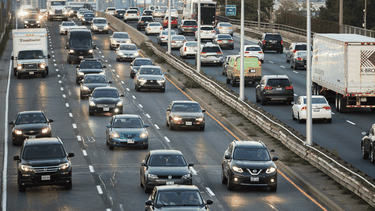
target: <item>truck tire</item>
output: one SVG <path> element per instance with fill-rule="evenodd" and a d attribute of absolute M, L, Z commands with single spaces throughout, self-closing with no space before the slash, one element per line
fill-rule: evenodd
<path fill-rule="evenodd" d="M 21 79 L 21 75 L 22 77 L 21 73 L 17 73 L 17 78 L 20 79 Z"/>
<path fill-rule="evenodd" d="M 340 112 L 341 113 L 345 112 L 346 110 L 346 99 L 339 94 L 336 94 L 335 102 L 336 106 L 336 111 Z"/>
<path fill-rule="evenodd" d="M 47 66 L 46 69 L 46 75 L 49 75 L 49 70 Z"/>
<path fill-rule="evenodd" d="M 226 84 L 230 84 L 230 80 L 231 81 L 228 77 L 226 80 Z"/>
<path fill-rule="evenodd" d="M 17 67 L 16 69 L 15 67 L 13 72 L 14 76 L 17 76 Z"/>
<path fill-rule="evenodd" d="M 232 79 L 232 87 L 236 87 L 237 84 L 235 79 Z"/>

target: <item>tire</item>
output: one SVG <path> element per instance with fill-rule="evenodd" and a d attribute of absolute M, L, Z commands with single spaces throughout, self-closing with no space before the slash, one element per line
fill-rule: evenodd
<path fill-rule="evenodd" d="M 46 75 L 49 75 L 49 70 L 47 66 L 46 69 Z"/>
<path fill-rule="evenodd" d="M 26 187 L 19 184 L 18 187 L 19 192 L 26 192 Z"/>
<path fill-rule="evenodd" d="M 230 177 L 228 178 L 227 179 L 227 190 L 232 191 L 230 190 L 234 190 L 234 185 L 229 181 L 231 181 Z"/>
<path fill-rule="evenodd" d="M 174 125 L 173 127 L 171 122 L 169 125 L 169 128 L 170 130 L 174 130 Z"/>
<path fill-rule="evenodd" d="M 236 80 L 232 79 L 232 84 L 231 82 L 232 87 L 236 87 L 237 83 L 236 84 Z"/>
<path fill-rule="evenodd" d="M 143 187 L 143 188 L 145 192 L 146 193 L 150 193 L 152 189 L 147 187 L 145 183 Z"/>
<path fill-rule="evenodd" d="M 337 111 L 341 113 L 344 113 L 346 110 L 346 105 L 345 98 L 338 94 L 336 94 L 337 101 L 338 105 L 336 108 Z"/>
<path fill-rule="evenodd" d="M 71 64 L 72 63 L 71 60 L 67 59 L 68 64 Z"/>
<path fill-rule="evenodd" d="M 230 80 L 231 81 L 228 77 L 226 80 L 226 84 L 230 84 Z"/>
<path fill-rule="evenodd" d="M 297 68 L 297 67 L 295 63 L 294 62 L 293 69 L 296 70 Z"/>
<path fill-rule="evenodd" d="M 327 123 L 332 123 L 332 119 L 327 119 Z"/>
<path fill-rule="evenodd" d="M 115 59 L 117 60 L 115 61 L 120 62 L 120 59 L 118 58 Z"/>
<path fill-rule="evenodd" d="M 265 100 L 262 96 L 261 101 L 261 105 L 266 105 L 267 104 L 267 100 Z"/>
<path fill-rule="evenodd" d="M 366 153 L 363 142 L 361 145 L 361 154 L 363 159 L 368 159 L 369 158 L 369 154 L 367 153 Z"/>
<path fill-rule="evenodd" d="M 375 153 L 373 147 L 371 146 L 372 149 L 370 153 L 370 160 L 372 164 L 375 164 Z"/>
<path fill-rule="evenodd" d="M 292 115 L 292 120 L 293 120 L 297 119 L 294 117 L 293 111 L 293 109 L 291 113 Z"/>
<path fill-rule="evenodd" d="M 64 185 L 64 186 L 66 190 L 71 190 L 72 188 L 72 180 L 70 179 L 68 183 Z"/>
<path fill-rule="evenodd" d="M 17 68 L 14 68 L 13 75 L 16 76 L 17 76 Z"/>
<path fill-rule="evenodd" d="M 113 50 L 112 46 L 110 46 L 110 50 Z"/>
<path fill-rule="evenodd" d="M 223 169 L 222 168 L 221 175 L 221 180 L 222 184 L 227 184 L 227 182 L 228 182 L 226 177 L 225 177 Z"/>
<path fill-rule="evenodd" d="M 17 73 L 17 78 L 20 79 L 21 79 L 22 76 L 21 73 Z"/>
<path fill-rule="evenodd" d="M 144 149 L 148 149 L 148 144 L 142 147 Z"/>
<path fill-rule="evenodd" d="M 109 142 L 110 141 L 106 140 L 106 145 L 109 146 Z"/>
<path fill-rule="evenodd" d="M 80 80 L 76 79 L 76 84 L 79 85 L 80 85 L 79 81 Z"/>
<path fill-rule="evenodd" d="M 258 97 L 256 93 L 255 94 L 257 104 L 258 103 L 262 101 L 258 98 Z"/>
<path fill-rule="evenodd" d="M 286 54 L 286 62 L 289 63 L 290 61 L 289 62 L 288 58 Z"/>
<path fill-rule="evenodd" d="M 164 93 L 165 92 L 165 88 L 162 88 L 161 87 L 160 92 Z"/>
<path fill-rule="evenodd" d="M 205 130 L 205 126 L 201 126 L 203 127 L 199 127 L 200 132 L 201 131 L 204 131 Z"/>
<path fill-rule="evenodd" d="M 140 88 L 135 85 L 135 89 L 138 93 L 140 90 Z"/>
<path fill-rule="evenodd" d="M 42 73 L 42 78 L 46 78 L 46 73 L 44 73 L 46 72 Z"/>
<path fill-rule="evenodd" d="M 110 145 L 109 146 L 109 150 L 114 150 L 114 146 Z"/>
<path fill-rule="evenodd" d="M 281 55 L 283 52 L 283 48 L 280 52 Z"/>
<path fill-rule="evenodd" d="M 298 112 L 297 121 L 298 123 L 302 123 L 302 118 L 301 120 Z"/>
<path fill-rule="evenodd" d="M 269 187 L 271 192 L 276 192 L 277 190 L 277 185 L 274 185 Z"/>
<path fill-rule="evenodd" d="M 89 116 L 93 116 L 93 112 L 89 111 Z"/>
<path fill-rule="evenodd" d="M 292 62 L 293 61 L 288 62 L 290 63 L 290 68 L 293 69 Z"/>

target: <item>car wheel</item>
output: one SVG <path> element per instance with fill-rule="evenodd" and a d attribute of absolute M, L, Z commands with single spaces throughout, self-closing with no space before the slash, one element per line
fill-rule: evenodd
<path fill-rule="evenodd" d="M 368 159 L 369 155 L 365 150 L 364 144 L 362 142 L 361 146 L 361 150 L 362 158 L 364 159 Z"/>
<path fill-rule="evenodd" d="M 266 105 L 267 104 L 267 100 L 265 100 L 262 96 L 261 101 L 261 105 Z"/>
<path fill-rule="evenodd" d="M 283 50 L 284 49 L 280 50 L 280 54 L 284 53 L 283 52 Z"/>
<path fill-rule="evenodd" d="M 110 145 L 109 146 L 109 150 L 114 150 L 114 146 Z"/>
<path fill-rule="evenodd" d="M 89 110 L 89 116 L 93 116 L 93 112 Z"/>
<path fill-rule="evenodd" d="M 140 90 L 139 86 L 138 88 L 137 85 L 135 85 L 135 89 L 138 93 Z"/>
<path fill-rule="evenodd" d="M 277 190 L 277 185 L 274 185 L 269 187 L 271 192 L 276 192 Z"/>
<path fill-rule="evenodd" d="M 226 80 L 226 84 L 230 84 L 230 80 L 231 81 L 228 77 Z"/>
<path fill-rule="evenodd" d="M 261 101 L 255 92 L 256 101 L 257 103 L 261 102 Z"/>
<path fill-rule="evenodd" d="M 293 61 L 288 62 L 290 63 L 290 68 L 293 69 L 292 62 Z"/>
<path fill-rule="evenodd" d="M 143 187 L 145 192 L 146 193 L 150 193 L 152 189 L 147 187 L 146 182 Z"/>
<path fill-rule="evenodd" d="M 26 191 L 26 187 L 22 185 L 19 184 L 18 187 L 19 192 L 25 192 Z"/>
<path fill-rule="evenodd" d="M 165 92 L 165 88 L 161 88 L 160 90 L 163 94 Z"/>
<path fill-rule="evenodd" d="M 144 146 L 143 145 L 143 149 L 148 149 L 148 144 Z"/>
<path fill-rule="evenodd" d="M 286 62 L 289 63 L 290 62 L 286 54 Z"/>
<path fill-rule="evenodd" d="M 232 87 L 236 87 L 237 83 L 236 80 L 232 79 L 232 84 L 231 82 Z"/>
<path fill-rule="evenodd" d="M 21 75 L 22 77 L 21 73 L 17 73 L 17 79 L 21 79 Z"/>
<path fill-rule="evenodd" d="M 295 120 L 296 119 L 293 112 L 293 108 L 291 113 L 292 115 L 292 120 Z"/>
<path fill-rule="evenodd" d="M 79 85 L 80 85 L 79 81 L 80 80 L 76 79 L 76 84 Z"/>
<path fill-rule="evenodd" d="M 231 190 L 229 191 L 234 190 L 234 186 L 231 182 L 231 180 L 230 175 L 227 179 L 227 190 Z"/>
<path fill-rule="evenodd" d="M 71 190 L 72 188 L 72 180 L 70 179 L 68 183 L 64 185 L 66 190 Z"/>
<path fill-rule="evenodd" d="M 327 119 L 327 123 L 332 123 L 332 119 Z"/>
<path fill-rule="evenodd" d="M 72 63 L 71 60 L 67 59 L 68 64 L 71 64 Z"/>
<path fill-rule="evenodd" d="M 17 68 L 14 68 L 13 75 L 16 76 L 17 76 Z"/>
<path fill-rule="evenodd" d="M 370 160 L 372 164 L 375 164 L 375 153 L 373 147 L 371 146 L 372 149 L 370 153 Z"/>
<path fill-rule="evenodd" d="M 302 123 L 302 119 L 300 119 L 300 116 L 298 112 L 297 121 L 298 123 Z"/>
<path fill-rule="evenodd" d="M 227 184 L 228 180 L 227 182 L 227 179 L 224 174 L 224 170 L 222 168 L 221 174 L 221 178 L 222 184 Z"/>
<path fill-rule="evenodd" d="M 201 126 L 203 127 L 199 127 L 200 132 L 201 131 L 204 131 L 205 130 L 205 126 Z"/>
<path fill-rule="evenodd" d="M 172 123 L 169 123 L 169 128 L 170 130 L 174 130 L 174 125 L 173 127 Z"/>
<path fill-rule="evenodd" d="M 80 99 L 84 99 L 84 97 L 81 92 L 80 97 Z"/>
<path fill-rule="evenodd" d="M 117 60 L 115 61 L 120 62 L 120 59 L 118 58 L 115 59 Z"/>
<path fill-rule="evenodd" d="M 140 177 L 140 187 L 144 188 L 142 187 L 144 187 L 142 180 L 142 177 Z"/>

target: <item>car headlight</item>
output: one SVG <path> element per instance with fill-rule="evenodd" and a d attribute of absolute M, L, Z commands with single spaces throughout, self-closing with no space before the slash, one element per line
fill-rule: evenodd
<path fill-rule="evenodd" d="M 40 21 L 36 21 L 36 23 L 40 23 Z"/>
<path fill-rule="evenodd" d="M 92 106 L 96 106 L 95 102 L 91 101 L 90 101 L 89 105 Z"/>
<path fill-rule="evenodd" d="M 116 106 L 122 106 L 123 105 L 123 101 L 121 101 L 117 103 Z"/>
<path fill-rule="evenodd" d="M 50 15 L 54 15 L 54 11 L 50 11 Z"/>
<path fill-rule="evenodd" d="M 197 116 L 196 121 L 201 122 L 205 119 L 202 117 L 198 117 Z"/>
<path fill-rule="evenodd" d="M 83 18 L 81 19 L 84 21 L 87 19 Z"/>
<path fill-rule="evenodd" d="M 41 63 L 40 66 L 40 68 L 44 69 L 46 66 L 44 63 Z"/>
<path fill-rule="evenodd" d="M 142 83 L 148 82 L 147 81 L 147 80 L 143 78 L 139 78 L 138 81 Z"/>
<path fill-rule="evenodd" d="M 80 76 L 84 76 L 86 74 L 83 72 L 78 72 L 79 77 Z"/>
<path fill-rule="evenodd" d="M 70 164 L 69 162 L 65 163 L 59 165 L 59 170 L 64 170 L 69 168 Z"/>
<path fill-rule="evenodd" d="M 104 29 L 108 29 L 108 25 L 106 25 L 105 24 Z"/>
<path fill-rule="evenodd" d="M 122 52 L 117 53 L 121 56 L 123 56 L 125 54 Z"/>
<path fill-rule="evenodd" d="M 166 82 L 165 81 L 165 79 L 163 78 L 161 78 L 157 80 L 157 82 L 162 83 Z"/>
<path fill-rule="evenodd" d="M 137 56 L 139 56 L 139 54 L 140 53 L 136 52 L 132 55 Z"/>
<path fill-rule="evenodd" d="M 38 17 L 39 19 L 43 19 L 43 15 L 39 15 Z"/>
<path fill-rule="evenodd" d="M 126 40 L 126 43 L 131 43 L 131 40 Z"/>
<path fill-rule="evenodd" d="M 17 135 L 22 135 L 22 131 L 20 130 L 16 130 L 13 132 Z"/>
<path fill-rule="evenodd" d="M 149 135 L 146 133 L 141 133 L 140 136 L 140 138 L 145 138 Z"/>
<path fill-rule="evenodd" d="M 63 14 L 66 14 L 64 15 L 68 14 L 67 11 L 64 11 Z"/>
<path fill-rule="evenodd" d="M 31 166 L 25 165 L 20 165 L 20 167 L 22 171 L 26 171 L 27 173 L 27 171 L 32 172 L 33 170 Z"/>
<path fill-rule="evenodd" d="M 190 174 L 183 175 L 181 179 L 190 179 L 191 178 L 191 174 L 189 173 Z"/>
<path fill-rule="evenodd" d="M 18 70 L 21 70 L 22 68 L 22 64 L 18 64 L 17 67 Z"/>
<path fill-rule="evenodd" d="M 89 53 L 93 53 L 93 49 L 91 49 L 90 48 Z"/>
<path fill-rule="evenodd" d="M 112 39 L 111 42 L 113 44 L 117 44 L 119 42 L 116 40 Z"/>
<path fill-rule="evenodd" d="M 180 117 L 173 117 L 173 120 L 176 121 L 181 121 L 183 119 Z"/>
<path fill-rule="evenodd" d="M 92 27 L 95 29 L 99 28 L 95 25 Z"/>
<path fill-rule="evenodd" d="M 69 53 L 74 53 L 74 50 L 70 49 L 72 50 L 69 50 Z"/>
<path fill-rule="evenodd" d="M 276 170 L 276 168 L 275 167 L 271 167 L 267 169 L 266 172 L 268 174 L 274 173 Z"/>
<path fill-rule="evenodd" d="M 158 179 L 158 176 L 154 174 L 148 174 L 148 178 L 151 179 Z"/>
<path fill-rule="evenodd" d="M 43 129 L 42 130 L 43 135 L 44 134 L 49 132 L 49 128 L 45 128 Z"/>
<path fill-rule="evenodd" d="M 114 132 L 112 134 L 111 132 L 111 137 L 114 138 L 119 138 L 120 136 L 118 133 Z"/>
<path fill-rule="evenodd" d="M 242 173 L 243 173 L 243 172 L 242 168 L 236 167 L 238 166 L 233 166 L 232 168 L 235 172 Z"/>
<path fill-rule="evenodd" d="M 84 86 L 82 88 L 84 91 L 88 91 L 90 89 L 86 86 Z"/>
<path fill-rule="evenodd" d="M 24 23 L 28 23 L 28 21 L 24 21 Z"/>

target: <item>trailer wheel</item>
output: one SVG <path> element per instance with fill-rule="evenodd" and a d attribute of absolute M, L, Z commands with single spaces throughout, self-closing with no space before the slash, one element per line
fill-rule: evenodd
<path fill-rule="evenodd" d="M 346 99 L 339 94 L 336 94 L 336 98 L 335 103 L 336 101 L 335 105 L 336 103 L 336 111 L 340 112 L 341 113 L 345 112 L 346 110 L 346 101 L 345 101 Z"/>

